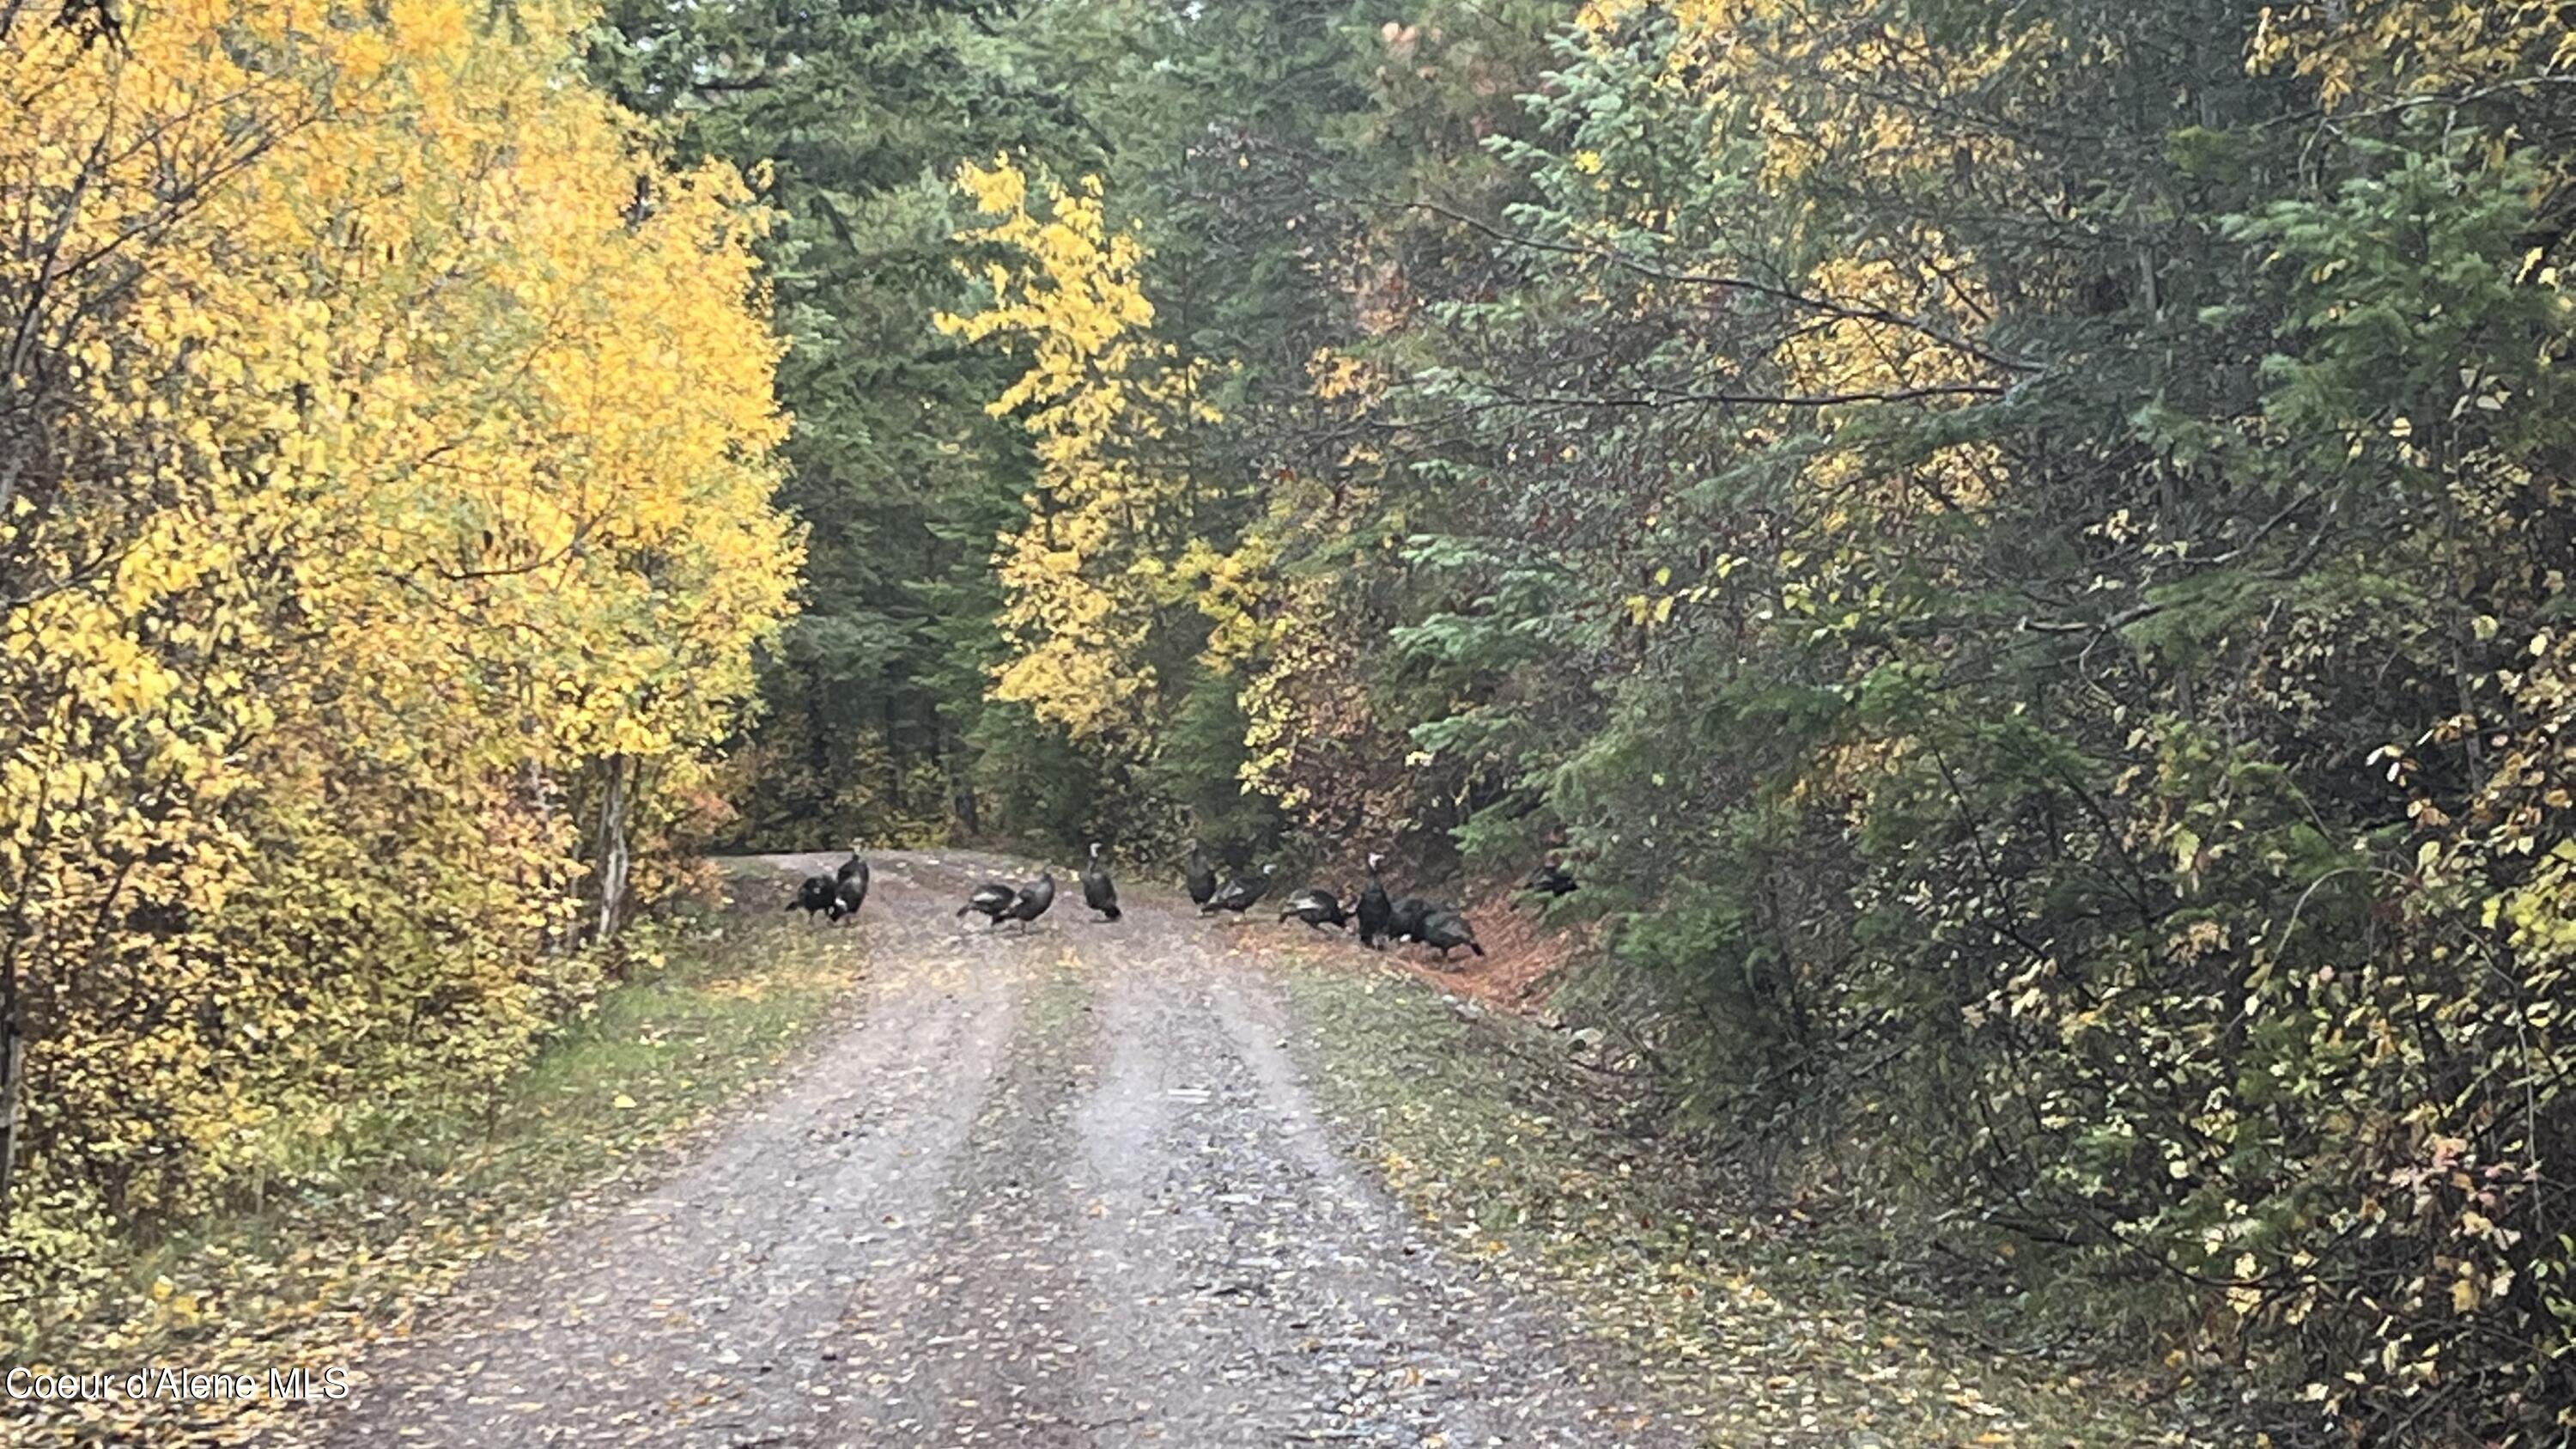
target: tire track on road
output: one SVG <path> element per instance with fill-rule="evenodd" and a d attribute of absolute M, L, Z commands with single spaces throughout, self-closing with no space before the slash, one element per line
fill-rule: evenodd
<path fill-rule="evenodd" d="M 423 1314 L 414 1333 L 372 1346 L 350 1411 L 327 1428 L 332 1445 L 377 1445 L 383 1438 L 468 1449 L 569 1445 L 745 1445 L 778 1443 L 810 1425 L 817 1401 L 842 1382 L 837 1329 L 858 1286 L 925 1251 L 921 1226 L 955 1162 L 1022 1005 L 1010 976 L 970 969 L 946 946 L 935 905 L 964 878 L 951 869 L 881 871 L 869 922 L 871 963 L 859 1019 L 775 1092 L 754 1102 L 695 1160 L 621 1208 L 584 1215 L 519 1260 L 492 1262 Z"/>
<path fill-rule="evenodd" d="M 1069 899 L 1029 933 L 961 927 L 950 914 L 976 879 L 1027 872 L 981 856 L 885 856 L 864 922 L 871 962 L 858 1018 L 659 1186 L 615 1209 L 585 1214 L 516 1262 L 492 1262 L 421 1317 L 418 1335 L 371 1350 L 355 1406 L 332 1421 L 330 1443 L 514 1448 L 576 1445 L 924 1449 L 1006 1444 L 1065 1449 L 1353 1444 L 1421 1449 L 1507 1444 L 1586 1449 L 1676 1449 L 1695 1441 L 1549 1305 L 1518 1296 L 1451 1252 L 1338 1152 L 1286 1047 L 1293 1028 L 1258 955 L 1259 923 L 1203 921 L 1162 891 L 1134 890 L 1125 922 L 1096 924 Z M 828 858 L 779 858 L 782 885 Z"/>

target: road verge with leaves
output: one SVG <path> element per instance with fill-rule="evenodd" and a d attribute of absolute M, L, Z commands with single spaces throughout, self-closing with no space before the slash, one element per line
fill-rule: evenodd
<path fill-rule="evenodd" d="M 1571 1303 L 1584 1323 L 1706 1427 L 1709 1444 L 2138 1446 L 2212 1443 L 2175 1408 L 2159 1375 L 2103 1361 L 2080 1346 L 2022 1347 L 1997 1336 L 1996 1305 L 1941 1300 L 1898 1264 L 1919 1254 L 1848 1225 L 1756 1199 L 1654 1142 L 1660 1119 L 1641 1079 L 1620 1079 L 1573 1063 L 1566 1034 L 1443 992 L 1418 977 L 1320 948 L 1284 973 L 1322 1096 L 1347 1145 L 1372 1162 L 1405 1205 L 1516 1287 Z"/>
<path fill-rule="evenodd" d="M 725 911 L 674 924 L 628 982 L 610 989 L 513 1082 L 495 1110 L 462 1098 L 426 1102 L 345 1141 L 341 1155 L 233 1210 L 206 1217 L 154 1243 L 130 1245 L 111 1274 L 64 1295 L 75 1311 L 42 1324 L 34 1341 L 11 1346 L 10 1362 L 63 1372 L 122 1372 L 162 1366 L 257 1375 L 301 1365 L 321 1375 L 378 1335 L 405 1332 L 412 1313 L 488 1254 L 532 1243 L 623 1185 L 659 1173 L 720 1109 L 770 1081 L 824 1027 L 866 967 L 863 933 L 797 928 L 810 923 L 757 911 Z M 0 1403 L 1 1437 L 84 1442 L 149 1433 L 152 1443 L 244 1441 L 262 1426 L 262 1401 L 232 1402 L 181 1413 L 166 1405 Z"/>

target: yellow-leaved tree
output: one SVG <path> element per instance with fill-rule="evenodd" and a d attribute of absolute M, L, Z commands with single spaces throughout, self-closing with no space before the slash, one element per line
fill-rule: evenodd
<path fill-rule="evenodd" d="M 0 634 L 0 1192 L 8 1251 L 39 1266 L 74 1263 L 116 1222 L 190 1211 L 296 1164 L 314 1141 L 427 1092 L 487 1092 L 598 979 L 603 957 L 580 943 L 617 925 L 634 851 L 661 830 L 751 696 L 751 655 L 789 613 L 797 538 L 770 502 L 780 436 L 750 191 L 725 167 L 674 170 L 573 68 L 583 6 L 523 0 L 503 19 L 460 0 L 177 0 L 117 7 L 0 7 Z"/>
<path fill-rule="evenodd" d="M 1029 349 L 1030 366 L 989 408 L 996 416 L 1018 413 L 1033 438 L 1038 468 L 1026 526 L 1001 538 L 995 568 L 1007 594 L 1001 621 L 1011 655 L 996 671 L 994 697 L 1023 703 L 1076 738 L 1148 749 L 1162 657 L 1170 653 L 1174 631 L 1210 630 L 1193 648 L 1221 666 L 1258 642 L 1251 608 L 1262 588 L 1261 560 L 1238 549 L 1219 549 L 1199 534 L 1197 514 L 1215 484 L 1198 476 L 1187 436 L 1190 427 L 1222 421 L 1204 395 L 1210 365 L 1151 335 L 1155 313 L 1144 287 L 1145 249 L 1133 234 L 1109 223 L 1101 181 L 1090 176 L 1071 189 L 1043 179 L 1035 206 L 1028 174 L 1005 155 L 989 167 L 963 166 L 958 183 L 990 221 L 958 238 L 982 253 L 991 303 L 971 316 L 939 315 L 939 327 L 974 342 L 998 337 Z"/>

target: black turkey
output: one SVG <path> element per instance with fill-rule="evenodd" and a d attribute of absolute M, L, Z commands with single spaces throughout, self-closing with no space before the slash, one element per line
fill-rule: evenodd
<path fill-rule="evenodd" d="M 796 899 L 786 908 L 790 910 L 803 909 L 808 913 L 809 922 L 815 914 L 832 912 L 835 907 L 837 884 L 832 877 L 817 875 L 804 879 Z"/>
<path fill-rule="evenodd" d="M 837 920 L 856 916 L 865 900 L 871 883 L 871 870 L 864 860 L 855 856 L 843 864 L 837 884 L 832 919 Z"/>
<path fill-rule="evenodd" d="M 1257 877 L 1238 876 L 1229 882 L 1209 901 L 1200 907 L 1203 915 L 1223 910 L 1240 914 L 1258 901 L 1268 888 L 1269 878 L 1276 870 L 1275 864 L 1267 864 Z"/>
<path fill-rule="evenodd" d="M 1394 901 L 1390 910 L 1388 936 L 1398 943 L 1419 939 L 1426 919 L 1436 910 L 1433 904 L 1419 897 L 1404 897 Z"/>
<path fill-rule="evenodd" d="M 866 861 L 858 852 L 854 843 L 852 854 L 838 867 L 836 879 L 845 881 L 854 876 L 865 877 L 869 869 Z"/>
<path fill-rule="evenodd" d="M 1549 863 L 1533 870 L 1520 888 L 1526 892 L 1540 893 L 1553 897 L 1561 897 L 1578 889 L 1578 882 L 1562 863 Z"/>
<path fill-rule="evenodd" d="M 1279 918 L 1282 923 L 1294 916 L 1319 931 L 1326 927 L 1343 928 L 1351 918 L 1333 892 L 1311 887 L 1294 895 L 1281 910 Z"/>
<path fill-rule="evenodd" d="M 1217 882 L 1214 870 L 1198 847 L 1193 844 L 1185 870 L 1185 885 L 1192 903 L 1204 910 L 1216 894 Z"/>
<path fill-rule="evenodd" d="M 1098 842 L 1092 842 L 1089 859 L 1081 874 L 1085 904 L 1107 921 L 1114 922 L 1122 918 L 1113 881 L 1101 861 L 1102 845 Z"/>
<path fill-rule="evenodd" d="M 1475 938 L 1472 926 L 1461 913 L 1449 909 L 1435 909 L 1422 921 L 1414 936 L 1424 944 L 1438 949 L 1442 962 L 1447 961 L 1450 951 L 1462 945 L 1478 957 L 1483 957 L 1485 952 Z"/>
<path fill-rule="evenodd" d="M 1006 913 L 1007 918 L 1025 925 L 1032 923 L 1050 908 L 1056 892 L 1056 884 L 1050 870 L 1043 873 L 1038 881 L 1022 886 L 1017 892 Z"/>
<path fill-rule="evenodd" d="M 959 919 L 972 912 L 984 915 L 990 924 L 997 926 L 1004 916 L 1015 905 L 1019 892 L 1013 886 L 998 882 L 988 882 L 978 887 L 966 902 L 955 914 Z"/>
<path fill-rule="evenodd" d="M 1366 946 L 1383 950 L 1383 942 L 1390 937 L 1393 908 L 1379 872 L 1383 856 L 1374 852 L 1367 857 L 1367 882 L 1357 902 L 1356 915 L 1360 940 Z"/>

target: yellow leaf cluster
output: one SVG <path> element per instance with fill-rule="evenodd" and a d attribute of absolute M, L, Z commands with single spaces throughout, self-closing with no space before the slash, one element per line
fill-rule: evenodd
<path fill-rule="evenodd" d="M 2258 73 L 2283 69 L 2314 81 L 2323 104 L 2332 111 L 2442 93 L 2465 95 L 2490 87 L 2550 84 L 2576 60 L 2576 33 L 2565 7 L 2537 0 L 2467 3 L 2462 0 L 2297 0 L 2265 7 L 2248 58 L 2248 69 Z"/>
<path fill-rule="evenodd" d="M 568 938 L 590 798 L 603 761 L 629 761 L 646 829 L 665 819 L 749 698 L 752 651 L 788 614 L 798 542 L 770 501 L 784 421 L 771 400 L 776 348 L 751 247 L 763 218 L 727 168 L 670 169 L 607 102 L 572 79 L 579 6 L 524 0 L 514 27 L 481 25 L 459 0 L 199 0 L 120 10 L 112 40 L 21 10 L 0 23 L 0 330 L 14 335 L 0 416 L 0 970 L 29 1041 L 19 1192 L 61 1214 L 185 1209 L 228 1177 L 275 1167 L 316 1103 L 494 1081 L 596 974 Z"/>
<path fill-rule="evenodd" d="M 1791 535 L 1765 538 L 1771 616 L 1807 618 L 1820 633 L 1850 629 L 1866 615 L 1891 570 L 1949 576 L 1949 565 L 1923 548 L 1935 515 L 1974 514 L 1990 505 L 2001 463 L 1989 444 L 1955 444 L 1895 467 L 1846 433 L 1890 398 L 1934 409 L 1992 394 L 2014 379 L 1981 336 L 1999 309 L 1976 255 L 1932 224 L 1916 221 L 1896 235 L 1856 233 L 1821 213 L 1808 188 L 1822 174 L 1838 187 L 1873 186 L 1897 193 L 1940 189 L 1962 176 L 2010 170 L 2021 161 L 2009 139 L 1933 130 L 1920 98 L 1971 94 L 2002 70 L 2062 43 L 2044 21 L 2013 28 L 1977 44 L 1937 43 L 1914 28 L 1847 24 L 1843 17 L 1762 0 L 1595 0 L 1580 21 L 1599 40 L 1650 11 L 1668 17 L 1678 35 L 1662 83 L 1704 94 L 1715 103 L 1711 164 L 1749 145 L 1759 157 L 1751 176 L 1777 247 L 1812 258 L 1797 288 L 1804 320 L 1766 348 L 1779 394 L 1808 402 L 1747 424 L 1743 442 L 1757 449 L 1802 430 L 1817 439 L 1799 463 L 1799 502 Z M 1643 593 L 1614 600 L 1636 627 L 1652 629 L 1672 619 L 1678 601 Z M 1919 92 L 1900 99 L 1880 82 L 1900 71 Z M 1580 152 L 1568 164 L 1588 174 L 1593 164 Z M 1659 219 L 1641 216 L 1628 223 L 1653 231 Z M 1662 300 L 1649 288 L 1642 306 Z"/>
<path fill-rule="evenodd" d="M 1166 610 L 1186 604 L 1206 612 L 1217 625 L 1209 656 L 1221 669 L 1258 641 L 1252 615 L 1266 558 L 1218 551 L 1194 533 L 1194 512 L 1214 487 L 1196 476 L 1190 430 L 1222 420 L 1204 395 L 1209 366 L 1152 337 L 1155 313 L 1144 286 L 1145 248 L 1131 232 L 1110 224 L 1102 182 L 1089 176 L 1072 188 L 1032 179 L 1006 155 L 991 165 L 961 167 L 958 185 L 989 221 L 957 238 L 988 260 L 978 271 L 991 292 L 989 304 L 972 315 L 940 314 L 939 328 L 973 342 L 1002 337 L 1028 349 L 1031 364 L 988 408 L 997 416 L 1017 413 L 1033 439 L 1039 471 L 1026 525 L 999 539 L 994 568 L 1006 591 L 1000 621 L 1012 653 L 996 670 L 994 697 L 1024 703 L 1077 738 L 1142 740 L 1158 673 L 1147 652 Z"/>

